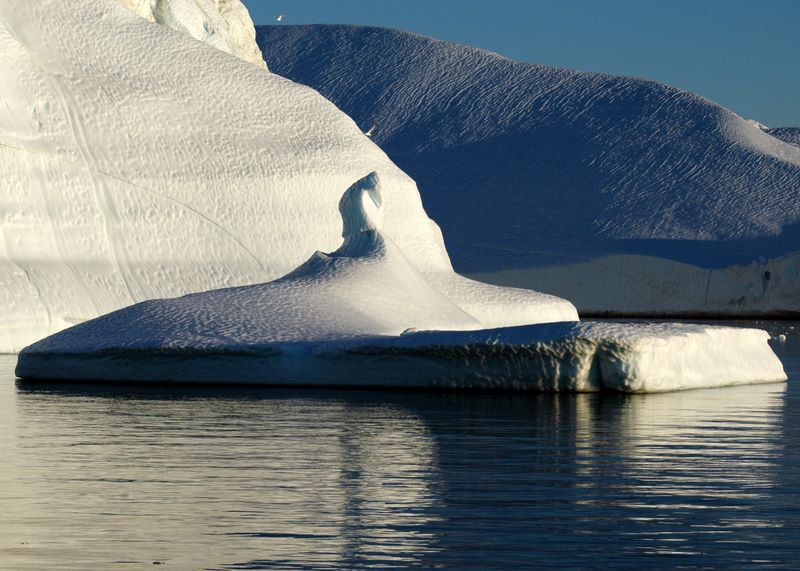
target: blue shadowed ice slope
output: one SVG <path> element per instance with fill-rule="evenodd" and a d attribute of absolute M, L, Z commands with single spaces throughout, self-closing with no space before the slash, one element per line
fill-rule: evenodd
<path fill-rule="evenodd" d="M 713 269 L 800 251 L 800 148 L 778 140 L 706 98 L 662 84 L 639 79 L 573 71 L 508 60 L 490 52 L 389 29 L 320 25 L 259 27 L 258 40 L 272 71 L 315 88 L 349 114 L 365 131 L 374 125 L 374 141 L 418 183 L 428 214 L 441 225 L 456 270 L 475 273 L 564 264 L 611 254 L 643 254 Z"/>

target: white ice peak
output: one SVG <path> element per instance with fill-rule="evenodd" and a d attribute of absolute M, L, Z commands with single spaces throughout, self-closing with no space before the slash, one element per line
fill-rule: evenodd
<path fill-rule="evenodd" d="M 349 257 L 372 257 L 385 255 L 387 246 L 385 237 L 381 234 L 383 213 L 383 197 L 380 186 L 380 180 L 377 172 L 372 172 L 349 187 L 342 197 L 339 203 L 339 211 L 341 215 L 343 228 L 342 233 L 344 241 L 341 247 L 337 250 L 336 254 Z"/>
<path fill-rule="evenodd" d="M 373 232 L 381 229 L 383 200 L 380 188 L 379 178 L 377 172 L 372 172 L 352 185 L 343 195 L 339 203 L 339 209 L 343 222 L 343 237 L 346 241 L 367 232 Z"/>
<path fill-rule="evenodd" d="M 128 9 L 152 22 L 162 24 L 245 60 L 266 69 L 262 54 L 255 41 L 255 29 L 246 7 L 238 0 L 118 0 Z"/>

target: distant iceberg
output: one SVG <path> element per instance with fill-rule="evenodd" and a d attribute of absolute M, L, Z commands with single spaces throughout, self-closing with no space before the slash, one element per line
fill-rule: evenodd
<path fill-rule="evenodd" d="M 682 324 L 636 325 L 566 322 L 494 328 L 450 300 L 447 294 L 426 279 L 381 229 L 385 204 L 376 172 L 352 185 L 340 199 L 344 243 L 332 254 L 317 252 L 293 272 L 270 283 L 197 293 L 178 298 L 147 301 L 67 329 L 24 349 L 18 358 L 17 375 L 28 379 L 94 380 L 252 384 L 376 388 L 520 390 L 589 392 L 598 391 L 651 392 L 786 380 L 782 365 L 767 344 L 768 334 L 759 330 Z M 542 309 L 561 302 L 569 314 L 568 303 L 543 296 Z M 513 322 L 519 317 L 493 315 L 492 319 Z"/>
<path fill-rule="evenodd" d="M 570 299 L 582 314 L 746 316 L 800 314 L 800 137 L 797 129 L 766 130 L 703 97 L 665 84 L 636 78 L 584 72 L 510 60 L 493 53 L 398 30 L 343 25 L 259 26 L 257 38 L 273 71 L 314 88 L 351 116 L 396 163 L 416 181 L 429 214 L 441 225 L 454 266 L 459 273 L 496 284 L 531 288 Z"/>

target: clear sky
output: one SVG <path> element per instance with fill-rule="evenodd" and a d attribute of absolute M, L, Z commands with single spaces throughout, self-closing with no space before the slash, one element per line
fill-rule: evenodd
<path fill-rule="evenodd" d="M 732 109 L 743 117 L 760 121 L 772 127 L 800 125 L 800 0 L 294 0 L 244 0 L 257 24 L 274 24 L 275 15 L 286 14 L 285 24 L 342 23 L 392 27 L 488 49 L 514 59 L 576 69 L 637 76 L 662 81 L 698 93 Z"/>

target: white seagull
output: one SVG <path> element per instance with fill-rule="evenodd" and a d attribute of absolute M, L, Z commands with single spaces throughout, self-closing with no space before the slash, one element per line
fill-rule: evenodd
<path fill-rule="evenodd" d="M 374 125 L 367 131 L 363 133 L 368 137 L 372 137 L 373 136 L 373 132 L 376 126 L 377 125 Z"/>
<path fill-rule="evenodd" d="M 283 14 L 276 16 L 275 19 L 278 22 L 282 22 L 283 20 L 286 16 L 285 14 Z"/>

